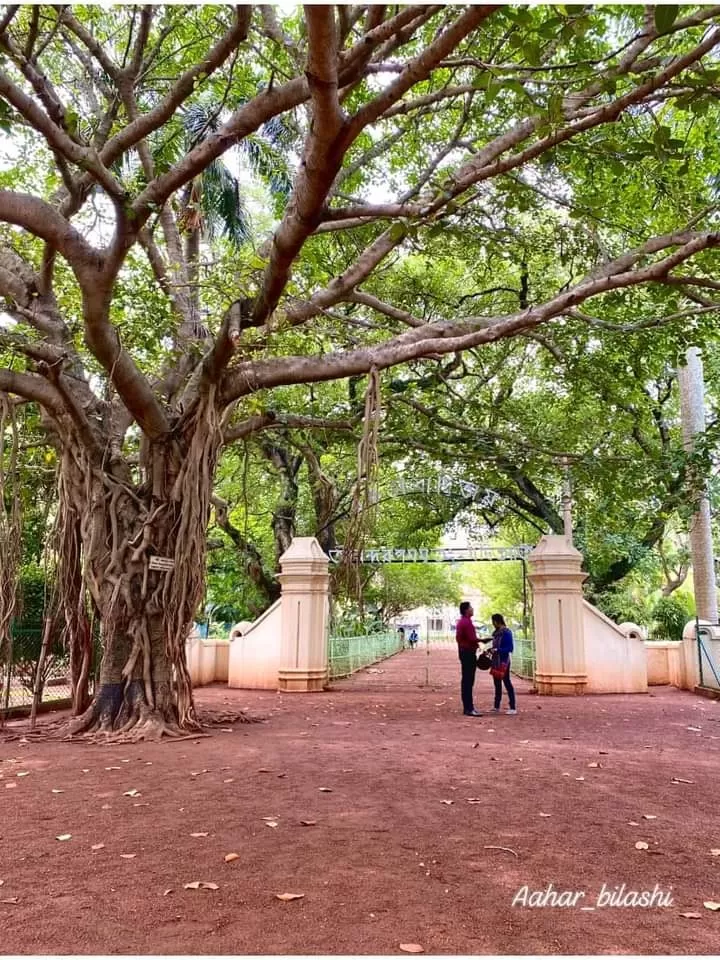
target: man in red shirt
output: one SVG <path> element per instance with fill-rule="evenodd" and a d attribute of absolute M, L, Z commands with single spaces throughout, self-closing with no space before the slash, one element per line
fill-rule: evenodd
<path fill-rule="evenodd" d="M 477 667 L 477 651 L 479 643 L 472 619 L 474 612 L 470 601 L 463 601 L 460 605 L 460 617 L 456 626 L 456 638 L 461 666 L 461 694 L 464 716 L 480 717 L 482 714 L 475 710 L 473 702 L 473 690 L 475 675 Z"/>

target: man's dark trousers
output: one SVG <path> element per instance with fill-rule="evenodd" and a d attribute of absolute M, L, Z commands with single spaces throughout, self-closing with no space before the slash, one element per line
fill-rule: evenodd
<path fill-rule="evenodd" d="M 464 713 L 469 713 L 474 710 L 473 697 L 473 686 L 477 667 L 475 651 L 468 649 L 459 648 L 459 657 L 461 665 L 461 695 Z"/>

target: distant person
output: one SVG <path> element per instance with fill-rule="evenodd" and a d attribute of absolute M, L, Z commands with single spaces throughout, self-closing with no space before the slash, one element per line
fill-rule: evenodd
<path fill-rule="evenodd" d="M 398 637 L 403 651 L 406 647 L 405 640 L 405 631 L 403 627 L 400 627 L 397 632 L 398 632 Z"/>
<path fill-rule="evenodd" d="M 409 644 L 411 649 L 414 649 L 418 642 L 419 638 L 417 631 L 414 628 L 409 635 Z"/>
<path fill-rule="evenodd" d="M 494 712 L 499 712 L 502 698 L 502 688 L 504 684 L 508 696 L 509 706 L 505 713 L 512 715 L 517 714 L 515 693 L 510 676 L 511 654 L 514 649 L 513 635 L 501 614 L 497 613 L 492 616 L 492 622 L 494 629 L 492 636 L 493 666 L 491 668 L 495 688 L 494 705 Z"/>
<path fill-rule="evenodd" d="M 463 601 L 460 605 L 460 618 L 456 625 L 456 638 L 461 669 L 461 697 L 464 716 L 478 717 L 482 714 L 475 710 L 473 700 L 473 690 L 475 675 L 477 667 L 476 660 L 479 642 L 472 619 L 474 612 L 470 601 Z"/>

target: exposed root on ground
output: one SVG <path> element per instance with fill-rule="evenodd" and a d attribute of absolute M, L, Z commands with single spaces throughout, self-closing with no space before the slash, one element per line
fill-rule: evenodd
<path fill-rule="evenodd" d="M 244 723 L 248 724 L 265 722 L 266 717 L 256 717 L 248 715 L 245 710 L 231 711 L 209 709 L 199 712 L 199 719 L 202 725 L 207 727 L 220 726 L 236 723 Z"/>

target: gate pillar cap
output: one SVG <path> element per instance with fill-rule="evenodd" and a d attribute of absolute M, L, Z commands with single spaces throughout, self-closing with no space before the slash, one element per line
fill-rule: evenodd
<path fill-rule="evenodd" d="M 564 535 L 543 535 L 536 547 L 531 552 L 528 557 L 529 562 L 558 558 L 570 558 L 582 562 L 582 555 L 567 539 Z"/>
<path fill-rule="evenodd" d="M 703 619 L 699 619 L 698 624 L 701 629 L 704 636 L 714 640 L 720 639 L 720 626 Z M 694 618 L 686 624 L 683 630 L 683 640 L 696 639 L 696 622 Z"/>
<path fill-rule="evenodd" d="M 300 561 L 322 561 L 329 564 L 329 558 L 315 537 L 295 537 L 288 548 L 279 559 L 281 564 Z"/>

